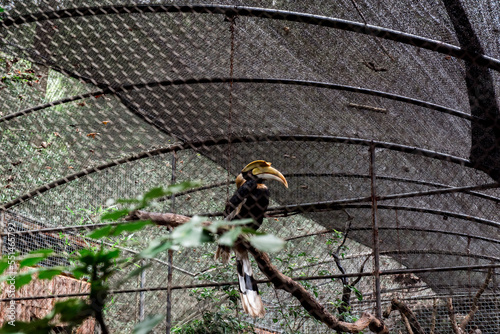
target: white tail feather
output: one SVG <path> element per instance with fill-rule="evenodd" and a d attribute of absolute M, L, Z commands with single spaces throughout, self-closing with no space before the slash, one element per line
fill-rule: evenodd
<path fill-rule="evenodd" d="M 240 294 L 243 308 L 246 313 L 253 317 L 264 317 L 265 311 L 261 298 L 258 292 L 257 285 L 253 277 L 253 273 L 247 251 L 235 249 L 237 264 L 238 277 Z"/>
<path fill-rule="evenodd" d="M 247 290 L 247 294 L 240 293 L 243 308 L 246 313 L 253 317 L 258 317 L 263 318 L 265 314 L 265 310 L 260 295 L 255 291 Z"/>

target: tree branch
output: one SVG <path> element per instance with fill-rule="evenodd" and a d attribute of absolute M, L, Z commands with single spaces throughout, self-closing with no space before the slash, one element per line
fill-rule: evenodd
<path fill-rule="evenodd" d="M 361 280 L 361 275 L 351 284 L 349 284 L 349 280 L 347 276 L 342 276 L 341 279 L 343 285 L 343 289 L 342 296 L 340 304 L 337 309 L 339 314 L 339 319 L 343 321 L 345 318 L 344 314 L 346 313 L 351 314 L 350 309 L 350 300 L 352 291 L 354 286 Z M 346 275 L 346 270 L 342 265 L 341 260 L 339 255 L 348 237 L 350 231 L 353 218 L 345 209 L 344 211 L 348 217 L 347 221 L 348 225 L 345 230 L 342 242 L 338 246 L 335 252 L 332 252 L 331 255 L 333 257 L 337 267 L 343 275 Z M 361 270 L 363 269 L 365 263 L 362 263 Z"/>
<path fill-rule="evenodd" d="M 327 325 L 330 328 L 339 331 L 353 333 L 357 333 L 369 327 L 372 332 L 380 334 L 388 334 L 389 330 L 381 320 L 365 311 L 360 318 L 354 323 L 343 322 L 327 311 L 325 307 L 321 304 L 300 284 L 294 281 L 289 277 L 281 273 L 272 263 L 268 255 L 252 246 L 248 241 L 241 237 L 235 242 L 239 246 L 245 247 L 254 257 L 261 271 L 273 284 L 278 289 L 282 289 L 292 294 L 301 304 L 310 315 Z M 190 217 L 169 213 L 156 213 L 139 210 L 131 213 L 125 220 L 150 220 L 159 225 L 174 228 L 183 224 L 189 221 Z M 203 225 L 207 226 L 212 223 L 204 221 Z"/>
<path fill-rule="evenodd" d="M 454 309 L 453 310 L 452 298 L 447 298 L 446 300 L 447 304 L 448 312 L 451 324 L 453 331 L 454 334 L 462 334 L 462 332 L 458 325 L 457 324 Z"/>
<path fill-rule="evenodd" d="M 437 305 L 437 299 L 434 299 L 433 302 L 433 309 L 431 321 L 431 325 L 430 334 L 435 334 L 436 322 L 438 310 Z"/>
<path fill-rule="evenodd" d="M 415 315 L 408 306 L 404 303 L 393 298 L 390 305 L 385 312 L 384 310 L 383 317 L 387 319 L 393 310 L 398 310 L 402 316 L 403 320 L 406 318 L 413 332 L 417 334 L 425 334 L 417 319 Z"/>
<path fill-rule="evenodd" d="M 482 294 L 485 291 L 493 277 L 493 268 L 489 268 L 489 269 L 484 282 L 477 292 L 474 298 L 469 312 L 459 324 L 457 324 L 452 302 L 452 298 L 447 298 L 447 305 L 449 316 L 454 333 L 457 334 L 465 333 L 467 325 L 479 308 L 479 301 Z"/>
<path fill-rule="evenodd" d="M 402 316 L 403 321 L 408 332 L 408 334 L 414 334 L 413 330 L 412 329 L 411 325 L 407 317 L 406 317 L 404 313 L 401 313 L 401 318 Z"/>
<path fill-rule="evenodd" d="M 473 303 L 469 312 L 461 322 L 459 326 L 464 332 L 467 325 L 477 311 L 479 307 L 478 304 L 479 304 L 479 300 L 482 294 L 486 289 L 490 282 L 493 276 L 493 268 L 490 268 L 487 273 L 485 281 L 476 294 L 473 300 Z"/>

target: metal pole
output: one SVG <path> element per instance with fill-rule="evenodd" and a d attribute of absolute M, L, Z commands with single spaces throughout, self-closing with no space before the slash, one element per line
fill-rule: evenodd
<path fill-rule="evenodd" d="M 139 300 L 139 321 L 143 321 L 145 317 L 145 292 L 141 290 Z M 140 278 L 140 289 L 144 289 L 146 277 L 145 276 L 145 271 L 144 269 L 141 273 Z M 141 266 L 144 266 L 145 264 L 144 260 L 141 261 Z"/>
<path fill-rule="evenodd" d="M 5 224 L 5 212 L 6 211 L 2 210 L 0 212 L 0 234 L 1 232 L 0 239 L 0 257 L 4 256 L 3 255 L 3 238 L 5 231 L 6 233 Z"/>
<path fill-rule="evenodd" d="M 167 298 L 166 321 L 166 334 L 170 334 L 172 323 L 171 309 L 172 309 L 171 305 L 172 297 L 172 282 L 173 260 L 173 252 L 170 248 L 168 251 L 167 268 Z M 174 184 L 176 181 L 176 173 L 175 175 L 177 155 L 176 151 L 173 151 L 172 160 L 172 171 L 171 184 Z M 171 199 L 171 212 L 174 213 L 175 209 L 175 196 L 176 195 L 172 194 Z"/>
<path fill-rule="evenodd" d="M 377 207 L 377 201 L 375 187 L 375 145 L 372 143 L 369 148 L 370 156 L 370 172 L 371 188 L 372 210 L 373 243 L 374 265 L 374 271 L 373 273 L 375 281 L 376 309 L 376 316 L 380 319 L 382 315 L 381 300 L 380 273 L 380 264 L 379 257 L 380 253 L 379 244 L 378 218 Z"/>

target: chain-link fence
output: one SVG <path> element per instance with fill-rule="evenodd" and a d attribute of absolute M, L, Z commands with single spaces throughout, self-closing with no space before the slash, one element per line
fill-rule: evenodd
<path fill-rule="evenodd" d="M 500 240 L 499 225 L 500 132 L 498 97 L 500 92 L 499 3 L 487 0 L 399 1 L 199 1 L 120 1 L 67 0 L 19 1 L 1 0 L 0 83 L 0 206 L 2 217 L 2 253 L 6 253 L 7 227 L 15 228 L 16 251 L 22 254 L 41 248 L 51 248 L 59 255 L 99 246 L 120 249 L 126 257 L 139 253 L 153 238 L 170 233 L 162 226 L 151 226 L 126 236 L 97 241 L 85 236 L 102 224 L 99 216 L 116 208 L 108 199 L 136 198 L 152 188 L 189 180 L 202 180 L 202 186 L 159 200 L 150 211 L 204 216 L 213 220 L 222 219 L 225 204 L 235 191 L 234 178 L 252 160 L 268 160 L 287 177 L 289 189 L 269 181 L 270 203 L 261 230 L 287 240 L 287 248 L 269 256 L 278 270 L 301 284 L 332 316 L 353 324 L 365 311 L 383 320 L 392 333 L 419 332 L 406 313 L 388 310 L 402 304 L 412 312 L 425 333 L 457 333 L 456 324 L 463 323 L 465 332 L 500 333 L 498 278 Z M 154 333 L 194 331 L 197 325 L 206 332 L 230 332 L 251 324 L 258 333 L 326 333 L 332 330 L 310 315 L 297 298 L 273 285 L 253 264 L 267 316 L 255 319 L 244 314 L 238 301 L 234 258 L 227 267 L 214 261 L 215 244 L 166 252 L 140 263 L 151 265 L 141 274 L 112 292 L 106 303 L 106 320 L 112 333 L 127 333 L 148 314 L 164 314 L 164 320 L 154 328 Z M 55 287 L 53 292 L 21 297 L 20 313 L 37 301 L 87 293 Z M 71 264 L 55 255 L 39 265 L 43 266 Z M 117 282 L 129 273 L 124 271 L 111 280 Z M 11 300 L 3 295 L 3 306 Z"/>

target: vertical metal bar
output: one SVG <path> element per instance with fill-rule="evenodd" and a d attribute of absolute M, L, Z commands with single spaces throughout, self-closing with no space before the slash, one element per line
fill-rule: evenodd
<path fill-rule="evenodd" d="M 498 294 L 497 287 L 499 286 L 497 280 L 496 268 L 493 268 L 492 284 L 493 288 L 493 296 L 498 296 Z M 495 298 L 493 299 L 494 301 L 495 309 L 499 311 L 500 307 L 499 298 Z M 498 321 L 494 321 L 498 324 L 496 325 L 497 329 L 496 330 L 492 329 L 498 333 L 499 331 L 500 333 L 500 322 Z"/>
<path fill-rule="evenodd" d="M 375 146 L 372 142 L 369 149 L 370 155 L 370 172 L 371 188 L 372 210 L 372 218 L 373 240 L 374 268 L 375 287 L 376 303 L 376 315 L 379 319 L 382 316 L 381 299 L 380 272 L 380 263 L 379 256 L 380 252 L 379 245 L 378 217 L 376 192 L 375 185 Z"/>
<path fill-rule="evenodd" d="M 142 321 L 145 319 L 145 292 L 141 290 L 139 300 L 139 320 Z M 146 279 L 145 274 L 145 270 L 144 269 L 141 273 L 140 278 L 140 288 L 143 289 L 145 285 L 145 281 Z M 141 266 L 144 266 L 145 264 L 144 260 L 141 261 Z"/>
<path fill-rule="evenodd" d="M 4 234 L 5 233 L 8 231 L 5 228 L 5 211 L 1 210 L 3 211 L 0 211 L 0 233 Z M 3 255 L 3 237 L 0 236 L 0 257 L 4 256 Z"/>
<path fill-rule="evenodd" d="M 173 251 L 169 249 L 168 251 L 167 268 L 168 273 L 167 276 L 167 299 L 166 322 L 166 333 L 170 334 L 172 323 L 171 311 L 172 307 L 171 308 L 172 290 L 172 277 L 173 255 Z M 175 184 L 176 180 L 176 166 L 177 154 L 174 150 L 172 157 L 172 171 L 171 184 Z M 175 211 L 175 196 L 176 195 L 172 194 L 171 199 L 171 212 L 174 213 Z"/>

